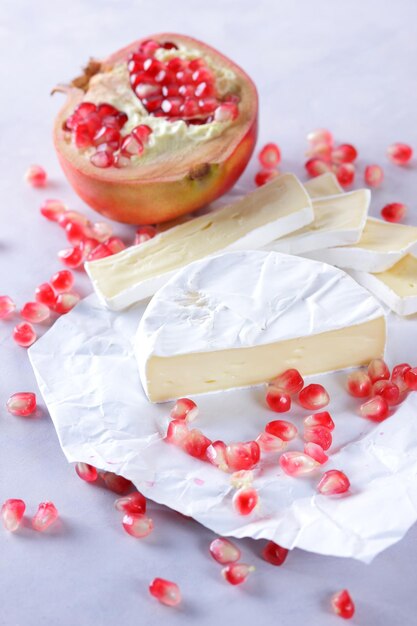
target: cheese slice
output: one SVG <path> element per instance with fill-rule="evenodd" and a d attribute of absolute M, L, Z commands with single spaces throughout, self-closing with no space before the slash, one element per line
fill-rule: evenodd
<path fill-rule="evenodd" d="M 385 343 L 385 320 L 383 311 L 376 299 L 341 270 L 325 264 L 300 257 L 265 251 L 242 251 L 226 253 L 195 262 L 177 273 L 151 300 L 140 322 L 135 341 L 135 349 L 143 388 L 151 401 L 159 402 L 183 396 L 259 384 L 265 382 L 289 367 L 298 368 L 302 374 L 313 374 L 366 364 L 373 358 L 383 356 Z"/>
<path fill-rule="evenodd" d="M 299 254 L 320 249 L 355 243 L 360 240 L 367 216 L 371 195 L 369 190 L 363 189 L 347 193 L 313 199 L 314 221 L 295 232 L 267 245 L 264 249 L 293 254 Z"/>
<path fill-rule="evenodd" d="M 298 229 L 314 220 L 311 201 L 303 186 L 293 174 L 286 174 L 231 204 L 209 213 L 195 218 L 159 234 L 148 242 L 127 249 L 115 255 L 85 264 L 87 272 L 99 297 L 112 309 L 121 309 L 151 295 L 169 279 L 179 269 L 196 260 L 223 250 L 242 250 L 261 247 L 271 241 Z"/>
<path fill-rule="evenodd" d="M 345 193 L 343 189 L 337 180 L 336 176 L 332 172 L 328 172 L 311 179 L 303 184 L 312 199 L 313 198 L 333 195 Z"/>
<path fill-rule="evenodd" d="M 417 258 L 412 255 L 407 255 L 392 267 L 383 272 L 373 274 L 355 271 L 351 272 L 352 276 L 361 284 L 368 289 L 391 309 L 399 315 L 404 316 L 417 313 Z"/>
<path fill-rule="evenodd" d="M 373 273 L 387 270 L 409 253 L 417 252 L 417 227 L 399 224 L 390 223 L 374 218 L 368 218 L 359 241 L 354 245 L 337 247 L 314 251 L 307 254 L 308 257 L 344 268 Z"/>

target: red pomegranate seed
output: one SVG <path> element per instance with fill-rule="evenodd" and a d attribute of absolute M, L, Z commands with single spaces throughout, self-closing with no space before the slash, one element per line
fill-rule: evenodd
<path fill-rule="evenodd" d="M 20 312 L 22 317 L 26 320 L 33 323 L 39 323 L 48 319 L 50 315 L 50 311 L 48 307 L 44 304 L 37 302 L 26 302 Z"/>
<path fill-rule="evenodd" d="M 388 157 L 394 164 L 399 165 L 406 165 L 411 159 L 413 155 L 413 151 L 410 145 L 402 143 L 394 143 L 388 147 L 387 152 Z"/>
<path fill-rule="evenodd" d="M 131 481 L 123 477 L 112 472 L 105 472 L 101 474 L 101 475 L 105 484 L 107 488 L 114 492 L 118 494 L 123 495 L 127 493 L 127 491 L 131 489 L 132 485 Z"/>
<path fill-rule="evenodd" d="M 38 509 L 32 520 L 32 525 L 35 530 L 42 532 L 48 529 L 58 518 L 58 512 L 55 506 L 52 502 L 44 502 L 39 505 Z"/>
<path fill-rule="evenodd" d="M 326 129 L 317 129 L 310 132 L 307 136 L 307 140 L 309 144 L 313 146 L 317 144 L 324 144 L 333 145 L 333 137 L 330 131 Z"/>
<path fill-rule="evenodd" d="M 347 590 L 341 590 L 333 595 L 331 601 L 331 605 L 333 610 L 335 614 L 345 619 L 349 619 L 352 618 L 355 612 L 355 606 L 351 597 Z"/>
<path fill-rule="evenodd" d="M 250 573 L 256 569 L 254 567 L 243 563 L 236 563 L 234 564 L 230 564 L 226 566 L 222 569 L 222 575 L 227 582 L 233 585 L 237 585 L 241 584 L 246 581 Z"/>
<path fill-rule="evenodd" d="M 183 104 L 183 99 L 179 97 L 171 97 L 163 100 L 161 104 L 161 108 L 163 112 L 170 116 L 176 116 L 180 114 L 180 110 Z"/>
<path fill-rule="evenodd" d="M 238 547 L 229 540 L 224 538 L 216 538 L 210 543 L 209 550 L 212 557 L 219 563 L 224 565 L 234 563 L 239 560 L 241 556 L 241 552 Z"/>
<path fill-rule="evenodd" d="M 406 371 L 404 377 L 405 382 L 407 385 L 408 389 L 415 391 L 417 390 L 417 366 L 416 368 L 412 368 Z"/>
<path fill-rule="evenodd" d="M 152 532 L 153 528 L 153 520 L 142 514 L 138 514 L 126 513 L 123 517 L 122 523 L 123 527 L 128 534 L 136 538 L 143 538 L 147 536 Z"/>
<path fill-rule="evenodd" d="M 94 146 L 98 146 L 105 143 L 110 145 L 114 143 L 116 149 L 118 148 L 121 138 L 119 130 L 111 126 L 102 125 L 94 136 L 93 141 Z"/>
<path fill-rule="evenodd" d="M 13 338 L 15 342 L 19 345 L 23 347 L 28 347 L 34 343 L 37 337 L 36 333 L 33 327 L 30 323 L 26 322 L 22 322 L 17 324 L 13 330 Z"/>
<path fill-rule="evenodd" d="M 304 425 L 308 427 L 322 426 L 330 430 L 334 430 L 335 426 L 330 414 L 326 411 L 308 415 L 304 420 Z"/>
<path fill-rule="evenodd" d="M 123 140 L 121 147 L 121 151 L 123 155 L 128 156 L 139 156 L 143 153 L 144 149 L 143 144 L 137 139 L 132 135 L 127 135 Z"/>
<path fill-rule="evenodd" d="M 232 121 L 236 119 L 239 112 L 237 104 L 232 102 L 228 103 L 224 103 L 217 107 L 214 113 L 214 120 L 220 122 Z"/>
<path fill-rule="evenodd" d="M 375 396 L 360 406 L 359 411 L 362 417 L 365 417 L 373 421 L 380 422 L 387 418 L 389 413 L 389 407 L 387 401 L 381 396 Z"/>
<path fill-rule="evenodd" d="M 140 48 L 140 52 L 147 56 L 153 56 L 157 49 L 158 49 L 162 46 L 159 43 L 154 40 L 148 40 L 146 41 L 141 43 Z"/>
<path fill-rule="evenodd" d="M 348 478 L 344 473 L 339 470 L 330 470 L 325 472 L 318 484 L 317 488 L 318 492 L 324 495 L 335 495 L 344 493 L 348 491 L 350 487 L 350 482 Z"/>
<path fill-rule="evenodd" d="M 95 113 L 97 111 L 97 107 L 95 104 L 85 101 L 84 101 L 77 106 L 74 112 L 74 115 L 80 120 L 88 117 L 91 113 Z"/>
<path fill-rule="evenodd" d="M 169 423 L 167 431 L 166 440 L 171 443 L 181 446 L 183 442 L 187 436 L 189 432 L 187 425 L 185 420 L 173 420 Z"/>
<path fill-rule="evenodd" d="M 54 291 L 49 283 L 43 283 L 37 287 L 35 291 L 35 297 L 36 301 L 40 303 L 45 305 L 50 308 L 54 308 L 56 301 L 56 295 Z"/>
<path fill-rule="evenodd" d="M 90 162 L 95 166 L 101 168 L 107 168 L 114 164 L 114 158 L 112 153 L 108 151 L 96 151 L 90 158 Z"/>
<path fill-rule="evenodd" d="M 69 291 L 72 287 L 74 283 L 74 276 L 72 272 L 68 270 L 62 270 L 57 272 L 52 276 L 50 280 L 50 284 L 57 293 L 65 293 Z M 49 305 L 53 308 L 55 301 L 55 294 L 53 299 Z"/>
<path fill-rule="evenodd" d="M 120 238 L 116 237 L 110 237 L 106 242 L 106 246 L 108 250 L 110 250 L 111 254 L 116 254 L 120 252 L 125 249 L 126 249 L 126 245 L 124 243 Z"/>
<path fill-rule="evenodd" d="M 74 292 L 69 292 L 63 293 L 58 294 L 56 302 L 54 309 L 56 313 L 61 314 L 65 314 L 72 310 L 80 300 L 80 295 Z"/>
<path fill-rule="evenodd" d="M 270 540 L 264 547 L 261 554 L 263 559 L 269 563 L 275 566 L 281 566 L 285 561 L 288 555 L 289 550 Z"/>
<path fill-rule="evenodd" d="M 106 222 L 95 222 L 89 230 L 90 236 L 100 242 L 104 242 L 108 240 L 113 234 L 113 230 L 110 224 Z"/>
<path fill-rule="evenodd" d="M 96 481 L 98 477 L 98 473 L 97 469 L 93 466 L 86 463 L 78 462 L 75 466 L 76 473 L 81 479 L 87 482 L 92 482 Z"/>
<path fill-rule="evenodd" d="M 204 98 L 199 100 L 198 104 L 201 112 L 206 113 L 213 113 L 217 107 L 218 103 L 217 99 L 212 97 L 207 97 L 209 98 Z M 183 95 L 181 89 L 185 91 L 188 87 L 181 87 L 179 92 Z"/>
<path fill-rule="evenodd" d="M 40 211 L 43 216 L 50 221 L 58 222 L 59 218 L 67 209 L 65 205 L 62 201 L 54 199 L 46 199 L 40 207 Z"/>
<path fill-rule="evenodd" d="M 265 428 L 265 432 L 276 437 L 278 437 L 284 441 L 290 441 L 296 437 L 298 433 L 296 426 L 292 423 L 284 420 L 273 420 L 267 424 Z"/>
<path fill-rule="evenodd" d="M 393 202 L 395 203 L 390 203 L 384 206 L 381 211 L 381 215 L 384 220 L 392 223 L 396 223 L 401 221 L 404 217 L 407 211 L 407 206 L 401 203 Z"/>
<path fill-rule="evenodd" d="M 195 402 L 190 399 L 186 398 L 181 398 L 176 401 L 174 406 L 171 411 L 170 415 L 173 419 L 180 420 L 185 420 L 188 422 L 194 421 L 198 414 L 198 408 Z"/>
<path fill-rule="evenodd" d="M 264 170 L 260 171 L 256 174 L 254 179 L 255 183 L 258 187 L 268 183 L 274 179 L 278 176 L 279 176 L 279 172 L 276 170 L 269 170 L 263 171 Z"/>
<path fill-rule="evenodd" d="M 93 261 L 111 256 L 113 253 L 109 247 L 106 244 L 102 243 L 98 245 L 97 245 L 93 250 L 88 253 L 87 257 L 87 261 Z"/>
<path fill-rule="evenodd" d="M 59 225 L 64 229 L 68 223 L 77 223 L 84 226 L 89 226 L 89 220 L 82 214 L 76 211 L 68 210 L 59 215 L 58 220 Z"/>
<path fill-rule="evenodd" d="M 6 404 L 7 409 L 10 414 L 17 416 L 28 416 L 33 414 L 36 410 L 37 406 L 37 402 L 35 393 L 31 392 L 18 392 L 9 397 Z"/>
<path fill-rule="evenodd" d="M 324 407 L 329 403 L 330 399 L 329 395 L 323 386 L 319 384 L 311 384 L 302 389 L 299 394 L 298 399 L 301 406 L 306 409 L 313 410 L 320 409 Z"/>
<path fill-rule="evenodd" d="M 312 442 L 317 444 L 321 446 L 323 450 L 328 450 L 332 443 L 332 435 L 330 430 L 324 426 L 320 426 L 316 426 L 308 427 L 304 429 L 304 440 L 308 442 Z"/>
<path fill-rule="evenodd" d="M 97 110 L 98 115 L 102 118 L 104 118 L 107 116 L 113 116 L 118 114 L 119 110 L 110 104 L 106 103 L 102 103 L 98 105 Z"/>
<path fill-rule="evenodd" d="M 115 508 L 119 511 L 129 514 L 145 514 L 147 505 L 146 498 L 139 492 L 134 492 L 123 497 L 119 498 L 115 501 Z"/>
<path fill-rule="evenodd" d="M 131 134 L 138 141 L 143 145 L 144 145 L 148 142 L 149 138 L 153 131 L 152 130 L 149 126 L 142 124 L 143 125 L 139 125 L 132 129 Z"/>
<path fill-rule="evenodd" d="M 325 143 L 318 143 L 311 146 L 309 151 L 306 154 L 311 157 L 315 157 L 320 159 L 324 161 L 330 161 L 332 152 L 332 145 Z"/>
<path fill-rule="evenodd" d="M 275 452 L 283 450 L 286 446 L 286 442 L 284 442 L 281 438 L 265 432 L 263 432 L 256 438 L 256 442 L 257 442 L 259 446 L 261 451 L 266 452 Z"/>
<path fill-rule="evenodd" d="M 321 465 L 327 462 L 328 458 L 323 449 L 319 444 L 312 442 L 306 442 L 304 446 L 304 453 L 311 457 Z"/>
<path fill-rule="evenodd" d="M 246 516 L 250 514 L 255 508 L 259 502 L 259 498 L 258 493 L 255 488 L 251 487 L 244 487 L 239 489 L 235 493 L 233 497 L 233 505 L 235 510 L 238 514 L 242 516 Z"/>
<path fill-rule="evenodd" d="M 44 187 L 47 182 L 47 174 L 45 170 L 41 166 L 37 165 L 32 165 L 27 169 L 25 176 L 25 181 L 33 187 L 37 188 Z"/>
<path fill-rule="evenodd" d="M 0 296 L 0 319 L 2 319 L 6 318 L 12 314 L 16 309 L 16 305 L 12 299 L 8 296 Z"/>
<path fill-rule="evenodd" d="M 179 588 L 177 584 L 173 582 L 160 578 L 156 578 L 150 583 L 149 588 L 150 594 L 156 598 L 159 602 L 165 605 L 174 607 L 180 604 L 181 600 L 181 593 Z"/>
<path fill-rule="evenodd" d="M 279 459 L 279 463 L 284 472 L 289 476 L 296 477 L 307 475 L 313 471 L 318 467 L 319 463 L 314 459 L 302 452 L 296 451 L 290 451 L 282 454 Z"/>
<path fill-rule="evenodd" d="M 155 237 L 157 233 L 157 229 L 153 226 L 142 226 L 137 229 L 135 236 L 134 245 L 139 245 Z"/>
<path fill-rule="evenodd" d="M 403 363 L 404 364 L 399 364 L 394 367 L 392 371 L 391 377 L 391 381 L 398 387 L 400 394 L 404 393 L 408 390 L 408 386 L 405 380 L 405 373 L 411 369 L 411 367 L 409 364 Z"/>
<path fill-rule="evenodd" d="M 276 387 L 282 391 L 291 395 L 297 393 L 302 389 L 304 385 L 304 381 L 301 375 L 297 369 L 288 369 L 270 381 L 270 384 Z"/>
<path fill-rule="evenodd" d="M 71 269 L 75 269 L 79 267 L 83 264 L 84 260 L 84 251 L 82 246 L 79 245 L 72 248 L 65 249 L 58 252 L 58 256 L 64 265 Z"/>
<path fill-rule="evenodd" d="M 351 395 L 355 397 L 362 398 L 369 397 L 371 393 L 372 389 L 372 382 L 368 374 L 363 370 L 355 371 L 349 374 L 347 381 L 347 387 L 348 391 Z"/>
<path fill-rule="evenodd" d="M 379 359 L 373 359 L 370 363 L 368 367 L 368 374 L 372 384 L 379 380 L 388 380 L 390 377 L 390 373 L 389 369 L 387 365 L 383 359 L 377 358 Z"/>
<path fill-rule="evenodd" d="M 333 161 L 340 163 L 350 163 L 356 160 L 358 154 L 356 148 L 350 144 L 341 144 L 332 150 L 331 156 Z"/>
<path fill-rule="evenodd" d="M 258 462 L 260 458 L 260 449 L 258 444 L 254 441 L 243 443 L 235 443 L 231 444 L 226 447 L 226 458 L 227 464 L 231 471 L 249 470 L 253 468 Z"/>
<path fill-rule="evenodd" d="M 181 114 L 185 117 L 195 117 L 199 112 L 199 105 L 196 99 L 188 98 L 181 107 Z"/>
<path fill-rule="evenodd" d="M 305 162 L 305 167 L 310 177 L 315 177 L 327 172 L 331 171 L 330 165 L 322 159 L 314 157 Z"/>
<path fill-rule="evenodd" d="M 344 187 L 348 187 L 353 184 L 355 177 L 355 166 L 351 163 L 344 163 L 340 164 L 336 164 L 333 166 L 333 170 L 336 176 L 339 183 Z"/>
<path fill-rule="evenodd" d="M 290 395 L 282 391 L 270 383 L 267 387 L 266 396 L 266 402 L 270 409 L 276 412 L 280 413 L 289 411 L 291 407 L 291 399 Z"/>
<path fill-rule="evenodd" d="M 71 245 L 75 246 L 85 240 L 86 236 L 85 229 L 81 224 L 69 222 L 65 227 L 66 235 L 68 240 Z"/>
<path fill-rule="evenodd" d="M 386 380 L 380 380 L 375 382 L 373 386 L 373 395 L 378 395 L 384 398 L 389 406 L 398 404 L 400 397 L 400 391 L 396 384 Z"/>
<path fill-rule="evenodd" d="M 98 124 L 92 128 L 90 124 L 84 123 L 80 123 L 75 126 L 73 133 L 73 138 L 75 145 L 78 149 L 83 149 L 91 147 L 93 144 L 93 136 L 95 132 L 98 128 Z"/>
<path fill-rule="evenodd" d="M 210 446 L 211 442 L 200 430 L 196 429 L 192 429 L 185 437 L 182 442 L 182 447 L 186 453 L 196 458 L 205 459 L 206 455 L 206 449 Z"/>
<path fill-rule="evenodd" d="M 212 464 L 222 471 L 227 472 L 231 468 L 229 468 L 226 456 L 226 444 L 222 441 L 219 440 L 214 442 L 207 448 L 206 453 L 207 460 Z"/>
<path fill-rule="evenodd" d="M 119 153 L 114 156 L 114 166 L 118 168 L 122 168 L 126 167 L 130 165 L 130 158 L 126 157 Z"/>
<path fill-rule="evenodd" d="M 19 527 L 22 521 L 26 506 L 24 501 L 20 499 L 7 499 L 3 504 L 1 508 L 1 515 L 3 524 L 6 530 L 10 532 L 15 532 Z"/>
<path fill-rule="evenodd" d="M 261 166 L 266 169 L 272 169 L 276 168 L 279 164 L 281 160 L 281 155 L 279 147 L 274 143 L 268 143 L 260 151 L 258 156 Z"/>
<path fill-rule="evenodd" d="M 370 165 L 365 168 L 364 176 L 365 184 L 371 187 L 375 188 L 381 185 L 384 179 L 384 174 L 383 170 L 380 166 L 376 165 Z"/>

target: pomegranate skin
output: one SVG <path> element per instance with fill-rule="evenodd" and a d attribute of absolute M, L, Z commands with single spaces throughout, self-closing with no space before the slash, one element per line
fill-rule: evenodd
<path fill-rule="evenodd" d="M 257 137 L 258 115 L 258 100 L 256 88 L 250 78 L 234 63 L 209 46 L 189 37 L 167 33 L 147 37 L 128 46 L 99 63 L 101 68 L 111 67 L 114 63 L 122 61 L 145 40 L 172 41 L 185 44 L 192 48 L 198 48 L 203 56 L 208 55 L 235 71 L 242 95 L 239 118 L 214 141 L 204 142 L 183 161 L 176 158 L 176 152 L 172 153 L 168 161 L 162 160 L 143 167 L 125 168 L 129 171 L 112 168 L 101 170 L 90 165 L 85 158 L 70 146 L 64 137 L 63 126 L 64 122 L 84 96 L 84 91 L 76 87 L 66 87 L 67 101 L 58 115 L 54 129 L 54 142 L 60 164 L 69 182 L 79 196 L 94 209 L 106 217 L 121 222 L 135 224 L 153 224 L 168 221 L 201 208 L 227 192 L 242 174 L 253 152 Z"/>

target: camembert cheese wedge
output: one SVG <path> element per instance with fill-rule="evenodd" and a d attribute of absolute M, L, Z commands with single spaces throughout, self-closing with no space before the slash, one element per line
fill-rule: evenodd
<path fill-rule="evenodd" d="M 384 353 L 386 333 L 384 313 L 376 299 L 344 272 L 334 267 L 304 258 L 268 251 L 241 251 L 222 254 L 195 262 L 177 273 L 151 300 L 140 322 L 135 341 L 135 349 L 143 388 L 151 402 L 160 402 L 184 396 L 259 384 L 269 380 L 287 368 L 296 367 L 305 375 L 364 365 Z"/>
<path fill-rule="evenodd" d="M 181 224 L 159 234 L 148 242 L 127 249 L 115 255 L 85 264 L 86 270 L 100 299 L 110 308 L 119 310 L 151 295 L 174 275 L 176 271 L 194 261 L 224 250 L 244 250 L 262 247 L 271 241 L 288 234 L 311 222 L 314 218 L 311 200 L 303 186 L 293 174 L 286 174 L 231 204 Z"/>
<path fill-rule="evenodd" d="M 303 184 L 304 185 L 311 198 L 315 198 L 340 194 L 345 192 L 337 180 L 336 176 L 332 172 L 328 172 L 311 179 Z"/>

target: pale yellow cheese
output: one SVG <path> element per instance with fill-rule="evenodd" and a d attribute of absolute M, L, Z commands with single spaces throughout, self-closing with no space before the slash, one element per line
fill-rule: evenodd
<path fill-rule="evenodd" d="M 373 218 L 368 218 L 364 228 L 359 242 L 348 247 L 375 251 L 392 252 L 399 251 L 417 241 L 417 227 L 387 222 Z"/>
<path fill-rule="evenodd" d="M 386 271 L 374 274 L 375 279 L 376 278 L 386 285 L 399 296 L 402 297 L 417 296 L 417 258 L 412 255 L 407 255 L 393 266 Z"/>
<path fill-rule="evenodd" d="M 343 194 L 343 190 L 337 180 L 336 176 L 332 173 L 328 172 L 311 179 L 303 184 L 307 191 L 312 198 L 334 195 Z"/>

